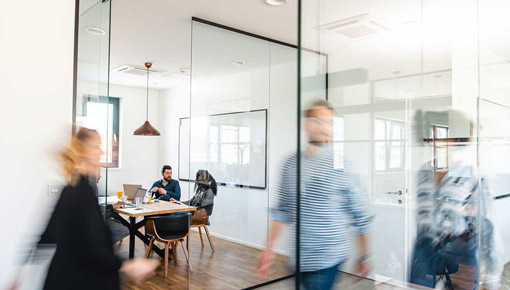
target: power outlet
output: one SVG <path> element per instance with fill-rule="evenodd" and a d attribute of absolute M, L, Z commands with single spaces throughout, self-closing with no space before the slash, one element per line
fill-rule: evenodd
<path fill-rule="evenodd" d="M 50 196 L 54 196 L 59 195 L 62 189 L 62 187 L 57 185 L 49 185 L 48 188 L 48 195 Z"/>

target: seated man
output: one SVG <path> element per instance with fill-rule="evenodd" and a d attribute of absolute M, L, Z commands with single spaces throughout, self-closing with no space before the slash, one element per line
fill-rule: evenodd
<path fill-rule="evenodd" d="M 172 168 L 168 165 L 164 165 L 161 172 L 163 179 L 154 182 L 150 190 L 149 190 L 153 195 L 157 199 L 161 200 L 168 201 L 172 198 L 179 201 L 181 196 L 181 190 L 178 181 L 171 179 L 172 175 Z"/>

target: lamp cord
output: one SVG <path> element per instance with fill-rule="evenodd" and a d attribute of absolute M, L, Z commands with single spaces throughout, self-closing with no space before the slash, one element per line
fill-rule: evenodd
<path fill-rule="evenodd" d="M 147 88 L 146 105 L 146 121 L 148 121 L 148 103 L 149 87 L 149 68 L 147 68 Z"/>

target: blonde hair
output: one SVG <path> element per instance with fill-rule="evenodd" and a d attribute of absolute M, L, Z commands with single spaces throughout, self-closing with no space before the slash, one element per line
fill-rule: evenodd
<path fill-rule="evenodd" d="M 80 156 L 83 151 L 85 146 L 85 142 L 89 139 L 94 135 L 99 134 L 96 130 L 80 127 L 76 136 L 72 136 L 71 141 L 69 146 L 65 148 L 58 154 L 61 164 L 61 168 L 66 181 L 72 184 L 77 181 L 78 173 L 78 168 L 80 165 Z"/>

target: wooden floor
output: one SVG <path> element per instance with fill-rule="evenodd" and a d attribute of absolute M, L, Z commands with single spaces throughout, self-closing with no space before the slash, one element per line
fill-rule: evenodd
<path fill-rule="evenodd" d="M 138 285 L 127 279 L 123 278 L 121 284 L 123 289 L 210 289 L 240 289 L 248 287 L 291 274 L 291 270 L 288 268 L 286 257 L 278 255 L 273 268 L 274 272 L 269 277 L 257 275 L 256 264 L 261 251 L 257 249 L 218 238 L 212 237 L 216 251 L 213 254 L 204 234 L 204 241 L 205 245 L 202 249 L 199 236 L 197 232 L 192 231 L 190 239 L 190 255 L 194 272 L 189 272 L 181 246 L 177 250 L 177 266 L 174 266 L 173 260 L 169 261 L 168 278 L 164 279 L 164 263 L 160 265 L 154 277 Z M 125 238 L 121 245 L 114 246 L 120 257 L 128 258 L 129 239 Z M 147 248 L 140 240 L 136 238 L 135 257 L 144 257 Z M 153 253 L 152 258 L 160 259 L 158 255 Z"/>
<path fill-rule="evenodd" d="M 202 248 L 198 233 L 192 231 L 190 239 L 190 250 L 193 272 L 189 272 L 184 255 L 181 248 L 177 248 L 178 260 L 176 267 L 171 259 L 169 263 L 169 277 L 165 279 L 163 262 L 159 267 L 154 277 L 140 284 L 135 284 L 124 277 L 121 283 L 123 289 L 147 289 L 151 290 L 168 289 L 241 289 L 289 275 L 293 272 L 288 268 L 286 258 L 282 256 L 277 256 L 273 269 L 273 273 L 268 277 L 258 275 L 256 271 L 256 263 L 261 250 L 214 237 L 212 238 L 217 252 L 213 253 L 204 235 L 205 247 Z M 357 289 L 361 290 L 370 289 L 425 289 L 425 287 L 407 285 L 398 287 L 400 283 L 382 284 L 376 285 L 373 280 L 364 279 L 342 272 L 341 277 L 335 284 L 334 289 Z M 472 279 L 473 269 L 460 265 L 459 272 L 451 276 L 456 290 L 473 289 Z M 267 290 L 278 289 L 295 289 L 294 279 L 288 279 L 259 288 Z M 119 245 L 114 246 L 120 256 L 127 258 L 129 242 L 128 237 Z M 502 275 L 502 289 L 507 289 L 510 284 L 510 264 L 507 264 Z M 136 239 L 135 257 L 144 257 L 147 248 L 140 240 Z M 152 257 L 160 259 L 154 252 Z"/>
<path fill-rule="evenodd" d="M 410 284 L 404 285 L 399 281 L 387 281 L 390 283 L 377 283 L 369 279 L 360 279 L 359 277 L 345 273 L 342 273 L 332 289 L 352 290 L 350 289 L 363 290 L 368 290 L 372 289 L 383 290 L 417 289 L 422 290 L 434 290 L 431 288 Z M 471 267 L 461 264 L 460 263 L 458 272 L 451 275 L 451 277 L 455 290 L 471 290 L 475 288 L 473 281 L 475 270 Z M 288 279 L 283 281 L 275 283 L 259 288 L 265 290 L 295 289 L 295 284 L 293 279 Z M 506 290 L 510 289 L 510 263 L 505 265 L 501 280 L 501 285 L 500 290 Z"/>

